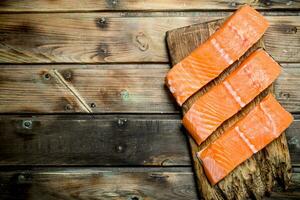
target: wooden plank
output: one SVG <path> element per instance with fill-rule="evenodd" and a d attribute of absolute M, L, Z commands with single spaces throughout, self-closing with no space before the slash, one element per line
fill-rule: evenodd
<path fill-rule="evenodd" d="M 59 168 L 36 168 L 28 170 L 17 169 L 13 170 L 1 170 L 0 175 L 1 184 L 0 191 L 0 198 L 5 200 L 12 199 L 41 200 L 68 199 L 74 200 L 77 199 L 85 200 L 96 199 L 106 199 L 117 200 L 121 199 L 134 200 L 141 200 L 145 199 L 150 200 L 158 199 L 163 200 L 170 200 L 168 199 L 180 200 L 185 199 L 194 200 L 198 199 L 193 174 L 190 168 L 91 168 L 87 169 L 81 168 L 67 168 L 63 169 Z M 287 200 L 300 198 L 300 173 L 294 173 L 292 177 L 292 183 L 289 190 L 282 192 L 280 191 L 271 193 L 269 198 L 265 199 L 276 200 L 283 199 Z"/>
<path fill-rule="evenodd" d="M 0 136 L 1 140 L 0 153 L 0 165 L 103 165 L 116 165 L 120 166 L 129 165 L 150 165 L 160 166 L 183 165 L 190 165 L 190 160 L 185 135 L 180 131 L 181 123 L 177 116 L 172 115 L 158 116 L 124 115 L 89 115 L 77 117 L 73 115 L 68 116 L 24 116 L 16 117 L 4 115 L 0 117 Z"/>
<path fill-rule="evenodd" d="M 299 112 L 300 110 L 300 100 L 299 102 L 300 96 L 299 88 L 300 84 L 300 78 L 299 80 L 300 74 L 300 66 L 297 64 L 284 64 L 286 65 L 281 65 L 283 66 L 283 70 L 281 74 L 275 83 L 275 92 L 276 96 L 279 101 L 288 111 L 293 112 Z"/>
<path fill-rule="evenodd" d="M 43 11 L 90 11 L 131 10 L 160 10 L 164 11 L 173 10 L 218 10 L 234 9 L 239 6 L 246 3 L 258 9 L 265 9 L 269 10 L 276 9 L 300 9 L 300 5 L 299 1 L 295 0 L 285 0 L 281 1 L 271 0 L 261 0 L 257 1 L 241 0 L 229 0 L 225 1 L 217 0 L 203 0 L 199 1 L 195 0 L 189 0 L 188 2 L 183 0 L 166 0 L 162 1 L 158 0 L 146 0 L 142 1 L 136 0 L 108 0 L 104 1 L 94 0 L 87 0 L 83 1 L 77 0 L 62 0 L 58 1 L 40 0 L 28 0 L 24 1 L 14 0 L 1 0 L 0 7 L 0 12 L 6 12 Z"/>
<path fill-rule="evenodd" d="M 214 186 L 210 184 L 206 176 L 201 162 L 197 159 L 196 154 L 210 144 L 257 105 L 266 95 L 274 91 L 272 85 L 258 96 L 239 112 L 225 122 L 208 138 L 199 146 L 195 142 L 191 137 L 189 137 L 194 167 L 197 178 L 198 188 L 203 199 L 217 199 L 221 200 L 228 199 L 245 199 L 250 198 L 261 199 L 266 193 L 270 192 L 275 184 L 279 185 L 283 188 L 287 188 L 291 174 L 291 162 L 286 138 L 284 133 L 265 148 L 257 153 L 237 167 L 223 179 Z M 173 64 L 183 59 L 186 55 L 190 53 L 192 48 L 194 48 L 204 41 L 220 27 L 224 20 L 218 20 L 211 22 L 189 26 L 183 28 L 171 30 L 167 32 L 167 41 L 170 52 L 170 56 Z M 187 112 L 197 99 L 223 80 L 252 52 L 256 49 L 264 47 L 263 40 L 259 40 L 252 48 L 247 51 L 245 55 L 227 69 L 218 77 L 205 86 L 186 101 L 182 106 L 183 114 Z M 186 40 L 182 40 L 182 37 L 186 37 Z"/>
<path fill-rule="evenodd" d="M 2 65 L 0 72 L 0 113 L 6 113 L 10 112 L 19 113 L 85 113 L 89 112 L 98 113 L 126 112 L 137 113 L 178 113 L 179 111 L 172 97 L 164 85 L 164 77 L 171 66 L 164 64 L 144 64 L 126 65 L 121 65 Z M 299 92 L 300 82 L 300 64 L 283 64 L 283 71 L 276 83 L 275 88 L 276 95 L 280 102 L 291 112 L 300 112 L 300 96 Z"/>
<path fill-rule="evenodd" d="M 178 165 L 190 166 L 191 164 L 186 138 L 182 131 L 183 129 L 179 115 L 72 115 L 44 115 L 30 116 L 0 115 L 0 165 L 106 165 L 144 165 L 171 166 Z M 286 132 L 288 142 L 293 166 L 300 166 L 300 116 L 295 116 L 296 120 Z M 28 128 L 26 122 L 30 124 Z"/>
<path fill-rule="evenodd" d="M 133 168 L 128 169 L 112 168 L 104 168 L 100 169 L 66 169 L 56 170 L 50 169 L 30 171 L 18 171 L 0 172 L 1 187 L 0 194 L 0 199 L 21 199 L 32 200 L 77 199 L 85 200 L 96 199 L 107 199 L 116 200 L 125 199 L 129 200 L 158 199 L 167 200 L 171 199 L 178 200 L 187 199 L 196 200 L 197 196 L 192 173 L 188 167 L 187 170 L 178 168 L 173 169 Z"/>
<path fill-rule="evenodd" d="M 165 43 L 165 32 L 168 30 L 192 24 L 220 18 L 229 14 L 228 12 L 194 12 L 190 13 L 176 13 L 164 14 L 163 16 L 152 14 L 136 15 L 124 13 L 79 13 L 9 14 L 0 14 L 0 63 L 98 63 L 129 62 L 168 62 L 168 58 Z M 294 16 L 268 16 L 271 26 L 266 34 L 266 48 L 275 59 L 282 62 L 300 62 L 300 31 L 298 31 L 300 24 L 300 16 L 295 16 L 299 13 L 292 13 Z"/>

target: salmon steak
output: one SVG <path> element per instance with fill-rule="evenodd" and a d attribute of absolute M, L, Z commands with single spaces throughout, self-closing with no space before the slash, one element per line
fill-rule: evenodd
<path fill-rule="evenodd" d="M 292 123 L 293 119 L 292 115 L 285 110 L 276 100 L 273 95 L 269 94 L 243 118 L 230 128 L 216 140 L 204 149 L 196 154 L 197 156 L 202 162 L 206 176 L 212 185 L 216 184 L 228 174 L 236 167 L 257 152 L 262 149 L 276 138 L 280 136 L 283 131 Z"/>
<path fill-rule="evenodd" d="M 199 145 L 217 129 L 223 122 L 231 117 L 235 114 L 251 101 L 265 89 L 272 84 L 272 83 L 279 75 L 281 71 L 281 68 L 277 62 L 263 50 L 259 49 L 254 52 L 240 64 L 236 70 L 235 70 L 220 83 L 215 86 L 202 96 L 198 98 L 192 106 L 184 116 L 183 119 L 183 124 L 195 141 Z"/>
<path fill-rule="evenodd" d="M 269 25 L 266 19 L 254 9 L 247 5 L 244 5 L 225 21 L 223 25 L 205 42 L 196 48 L 193 52 L 178 63 L 169 71 L 166 77 L 166 84 L 180 106 L 192 95 L 216 77 L 223 71 L 242 56 L 246 51 L 262 37 Z"/>

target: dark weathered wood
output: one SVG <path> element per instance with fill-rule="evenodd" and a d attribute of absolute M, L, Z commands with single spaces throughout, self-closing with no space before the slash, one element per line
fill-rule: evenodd
<path fill-rule="evenodd" d="M 298 115 L 293 117 L 295 118 L 295 119 L 291 126 L 290 126 L 286 132 L 286 135 L 289 147 L 289 150 L 293 164 L 294 165 L 300 166 L 300 123 L 298 123 L 300 116 Z"/>
<path fill-rule="evenodd" d="M 275 92 L 276 96 L 279 101 L 285 108 L 291 112 L 300 112 L 300 81 L 300 65 L 296 64 L 284 64 L 282 69 L 282 73 L 281 74 L 275 83 Z"/>
<path fill-rule="evenodd" d="M 147 165 L 170 166 L 179 165 L 190 166 L 191 164 L 186 138 L 182 131 L 181 119 L 179 115 L 95 115 L 91 116 L 87 115 L 59 115 L 47 116 L 43 115 L 33 116 L 28 116 L 0 115 L 0 165 L 111 165 Z M 295 120 L 291 127 L 286 131 L 292 162 L 294 166 L 300 166 L 300 142 L 299 129 L 300 125 L 299 116 L 295 116 Z M 26 128 L 26 121 L 32 122 L 30 126 Z"/>
<path fill-rule="evenodd" d="M 78 0 L 62 0 L 58 1 L 40 0 L 28 0 L 24 1 L 16 0 L 0 0 L 0 11 L 11 12 L 37 11 L 41 12 L 42 11 L 99 11 L 122 10 L 163 10 L 161 11 L 170 10 L 178 10 L 182 11 L 187 10 L 214 10 L 218 9 L 222 10 L 229 9 L 234 9 L 241 5 L 246 3 L 258 9 L 266 9 L 270 10 L 275 9 L 300 9 L 300 4 L 298 0 L 283 0 L 279 1 L 275 0 L 260 0 L 256 1 L 242 0 L 228 0 L 224 1 L 218 0 L 188 0 L 190 1 L 182 0 L 142 0 L 144 1 L 136 0 L 84 0 L 86 1 Z"/>
<path fill-rule="evenodd" d="M 4 115 L 0 117 L 0 165 L 103 165 L 155 165 L 160 166 L 183 165 L 190 165 L 190 157 L 188 151 L 185 135 L 181 132 L 181 123 L 177 116 L 171 115 L 158 116 L 156 115 L 145 116 L 139 115 L 110 115 L 62 116 L 8 116 Z"/>
<path fill-rule="evenodd" d="M 20 66 L 12 65 L 4 65 L 0 66 L 0 113 L 14 112 L 19 113 L 29 112 L 38 113 L 72 113 L 76 112 L 85 113 L 91 112 L 96 113 L 124 112 L 141 113 L 177 113 L 179 112 L 173 99 L 164 85 L 164 78 L 170 66 L 163 64 L 140 64 L 138 65 L 24 65 Z M 300 82 L 300 64 L 284 64 L 282 73 L 275 86 L 275 93 L 280 102 L 291 112 L 300 112 L 300 96 L 299 92 Z"/>
<path fill-rule="evenodd" d="M 88 169 L 78 168 L 38 168 L 40 169 L 23 170 L 17 169 L 1 170 L 0 175 L 0 199 L 5 200 L 47 200 L 68 199 L 73 200 L 77 199 L 84 200 L 99 199 L 122 200 L 171 200 L 169 199 L 180 200 L 185 199 L 194 200 L 198 199 L 193 174 L 190 168 L 92 168 Z M 289 190 L 282 192 L 272 192 L 270 197 L 265 199 L 276 200 L 282 199 L 287 200 L 300 198 L 300 178 L 299 173 L 294 173 L 292 177 L 292 183 Z"/>
<path fill-rule="evenodd" d="M 269 145 L 233 170 L 233 171 L 217 184 L 213 186 L 210 184 L 204 172 L 202 165 L 196 157 L 196 153 L 206 147 L 246 114 L 267 94 L 273 92 L 273 86 L 271 86 L 250 103 L 240 112 L 225 122 L 208 138 L 199 147 L 190 136 L 189 138 L 195 171 L 196 173 L 198 186 L 200 193 L 204 199 L 245 199 L 251 197 L 258 198 L 262 198 L 265 194 L 270 192 L 276 183 L 285 188 L 287 187 L 291 173 L 291 163 L 285 134 L 283 134 Z M 220 20 L 198 25 L 194 25 L 187 27 L 170 31 L 167 34 L 167 40 L 172 62 L 174 65 L 183 58 L 194 48 L 207 39 L 223 22 L 223 20 Z M 202 89 L 195 94 L 185 102 L 182 108 L 185 114 L 196 100 L 205 93 L 228 76 L 230 72 L 237 68 L 238 63 L 235 63 L 221 74 L 220 76 L 212 81 Z M 265 47 L 261 39 L 257 44 L 252 47 L 238 62 L 241 62 L 249 54 L 258 48 Z M 183 37 L 187 38 L 186 41 L 182 40 Z"/>
<path fill-rule="evenodd" d="M 190 168 L 169 168 L 165 169 L 149 168 L 105 168 L 95 169 L 92 168 L 88 169 L 62 169 L 58 170 L 48 169 L 23 171 L 19 170 L 4 172 L 0 172 L 0 179 L 1 183 L 0 192 L 0 198 L 3 200 L 10 200 L 14 199 L 19 200 L 44 200 L 65 199 L 76 200 L 74 199 L 87 200 L 95 199 L 124 200 L 151 200 L 153 199 L 168 200 L 172 199 L 177 200 L 187 199 L 196 200 L 197 196 L 192 173 Z"/>
<path fill-rule="evenodd" d="M 172 13 L 159 16 L 148 14 L 132 16 L 126 13 L 74 13 L 30 14 L 0 14 L 0 63 L 101 63 L 124 62 L 168 62 L 168 58 L 165 43 L 165 31 L 195 23 L 199 23 L 229 15 L 231 13 L 225 12 L 207 12 L 195 13 Z M 277 61 L 286 62 L 300 62 L 300 31 L 298 31 L 300 24 L 299 16 L 268 16 L 271 26 L 266 34 L 266 48 Z M 291 13 L 295 15 L 298 13 Z"/>

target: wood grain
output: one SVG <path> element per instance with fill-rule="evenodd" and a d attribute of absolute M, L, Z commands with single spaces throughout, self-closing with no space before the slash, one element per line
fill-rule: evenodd
<path fill-rule="evenodd" d="M 170 115 L 152 115 L 148 116 L 138 115 L 88 115 L 78 116 L 74 115 L 66 116 L 13 116 L 4 115 L 0 117 L 0 138 L 1 142 L 0 151 L 0 165 L 84 165 L 88 166 L 101 165 L 133 166 L 137 165 L 154 166 L 191 165 L 185 136 L 181 130 L 181 124 L 178 116 Z"/>
<path fill-rule="evenodd" d="M 4 172 L 0 172 L 1 187 L 0 190 L 0 198 L 4 200 L 12 199 L 33 200 L 43 200 L 66 199 L 74 200 L 77 199 L 85 200 L 96 199 L 124 200 L 150 200 L 158 199 L 167 200 L 171 199 L 178 200 L 187 199 L 196 200 L 197 196 L 192 173 L 189 168 L 185 169 L 177 168 L 165 169 L 157 168 L 105 168 L 95 169 L 91 168 L 89 169 L 47 169 L 24 171 L 19 170 Z"/>
<path fill-rule="evenodd" d="M 165 31 L 191 24 L 198 23 L 220 18 L 231 14 L 227 12 L 195 12 L 187 13 L 167 13 L 162 16 L 153 14 L 143 14 L 145 15 L 126 13 L 86 13 L 20 14 L 0 14 L 0 63 L 107 63 L 120 62 L 124 63 L 133 62 L 168 62 L 168 57 L 165 42 Z M 300 17 L 292 13 L 295 16 L 267 16 L 272 26 L 267 30 L 265 42 L 266 48 L 277 61 L 284 62 L 300 62 L 300 21 Z"/>
<path fill-rule="evenodd" d="M 144 113 L 178 113 L 179 111 L 173 98 L 164 85 L 164 77 L 171 66 L 164 64 L 136 64 L 134 65 L 4 65 L 0 66 L 0 113 L 6 113 L 10 112 L 17 113 L 107 113 L 117 112 Z M 300 95 L 298 91 L 300 86 L 300 64 L 283 64 L 283 71 L 275 85 L 275 89 L 276 95 L 280 102 L 291 112 L 300 112 Z"/>
<path fill-rule="evenodd" d="M 300 5 L 299 1 L 295 0 L 284 0 L 280 1 L 272 0 L 260 0 L 256 1 L 244 0 L 229 0 L 225 1 L 217 0 L 203 0 L 199 1 L 195 0 L 189 0 L 188 2 L 184 0 L 146 0 L 142 1 L 136 0 L 107 0 L 103 1 L 95 0 L 87 0 L 83 1 L 77 0 L 62 0 L 58 1 L 44 0 L 28 0 L 24 1 L 12 0 L 1 0 L 0 7 L 0 12 L 13 12 L 36 11 L 40 12 L 43 11 L 90 11 L 133 10 L 151 10 L 149 11 L 158 10 L 163 11 L 174 10 L 178 10 L 182 11 L 189 10 L 219 10 L 234 9 L 241 5 L 246 3 L 258 9 L 266 9 L 270 10 L 275 9 L 300 9 Z"/>
<path fill-rule="evenodd" d="M 51 116 L 43 115 L 32 116 L 23 115 L 19 116 L 13 115 L 0 115 L 0 138 L 1 142 L 0 151 L 0 165 L 93 165 L 120 165 L 169 166 L 179 165 L 182 166 L 191 166 L 191 161 L 186 136 L 182 133 L 183 129 L 179 115 L 68 115 L 55 115 Z M 296 115 L 296 119 L 292 125 L 286 132 L 288 142 L 293 166 L 300 166 L 300 138 L 299 134 L 300 124 L 300 116 Z M 29 127 L 26 127 L 26 122 L 32 123 Z"/>
<path fill-rule="evenodd" d="M 205 174 L 201 162 L 200 163 L 195 154 L 209 145 L 252 109 L 269 93 L 273 93 L 273 86 L 271 86 L 263 92 L 238 113 L 226 121 L 208 138 L 199 146 L 194 141 L 190 136 L 189 138 L 194 166 L 197 177 L 198 188 L 203 199 L 245 199 L 250 198 L 261 199 L 267 193 L 271 193 L 273 186 L 277 184 L 284 188 L 288 186 L 291 174 L 291 162 L 286 138 L 284 133 L 265 148 L 257 153 L 237 167 L 221 181 L 214 186 L 210 184 Z M 190 53 L 192 48 L 196 47 L 204 41 L 220 27 L 224 20 L 219 20 L 210 22 L 186 27 L 169 31 L 167 34 L 167 40 L 171 58 L 173 64 L 180 60 Z M 201 89 L 187 100 L 182 107 L 183 115 L 187 112 L 197 99 L 223 80 L 252 52 L 258 48 L 265 48 L 262 38 L 252 48 L 247 51 L 245 55 L 227 69 L 218 77 Z M 181 40 L 184 37 L 188 39 L 185 41 Z"/>
<path fill-rule="evenodd" d="M 88 169 L 78 168 L 44 168 L 4 170 L 0 171 L 0 179 L 1 183 L 0 192 L 0 198 L 4 200 L 14 200 L 18 199 L 27 200 L 44 200 L 67 199 L 73 200 L 78 199 L 84 200 L 97 199 L 126 200 L 153 200 L 157 199 L 166 200 L 172 199 L 177 200 L 187 199 L 192 200 L 198 199 L 193 174 L 190 168 L 180 168 L 92 168 Z M 300 173 L 295 172 L 292 177 L 292 181 L 291 188 L 286 191 L 282 191 L 272 192 L 267 200 L 286 200 L 299 199 L 300 195 L 298 191 L 300 190 Z"/>

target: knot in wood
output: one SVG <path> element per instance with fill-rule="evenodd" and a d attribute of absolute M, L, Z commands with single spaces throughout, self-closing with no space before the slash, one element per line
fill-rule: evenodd
<path fill-rule="evenodd" d="M 112 7 L 116 7 L 118 3 L 118 0 L 107 0 L 107 3 Z"/>
<path fill-rule="evenodd" d="M 127 101 L 129 98 L 129 92 L 125 89 L 120 92 L 120 97 L 121 95 L 122 100 Z"/>
<path fill-rule="evenodd" d="M 296 34 L 297 32 L 298 31 L 296 26 L 294 26 L 292 27 L 287 29 L 286 32 L 287 33 Z"/>
<path fill-rule="evenodd" d="M 237 3 L 235 2 L 231 2 L 230 5 L 232 7 L 236 7 L 237 5 Z"/>
<path fill-rule="evenodd" d="M 279 95 L 281 98 L 288 99 L 290 98 L 290 93 L 286 92 L 280 92 Z"/>
<path fill-rule="evenodd" d="M 101 28 L 107 27 L 107 21 L 105 17 L 100 17 L 97 21 L 98 26 Z"/>
<path fill-rule="evenodd" d="M 262 3 L 266 6 L 271 6 L 272 4 L 273 3 L 269 0 L 261 0 Z"/>
<path fill-rule="evenodd" d="M 143 198 L 139 196 L 135 195 L 133 195 L 129 197 L 128 200 L 143 200 Z"/>
<path fill-rule="evenodd" d="M 147 37 L 144 33 L 140 32 L 137 36 L 136 34 L 135 41 L 138 47 L 141 51 L 145 51 L 149 49 L 149 42 Z"/>
<path fill-rule="evenodd" d="M 70 81 L 72 78 L 72 72 L 68 70 L 69 71 L 64 71 L 63 74 L 64 79 L 68 81 Z"/>
<path fill-rule="evenodd" d="M 22 123 L 22 127 L 26 129 L 32 129 L 32 121 L 30 120 L 24 120 Z"/>

